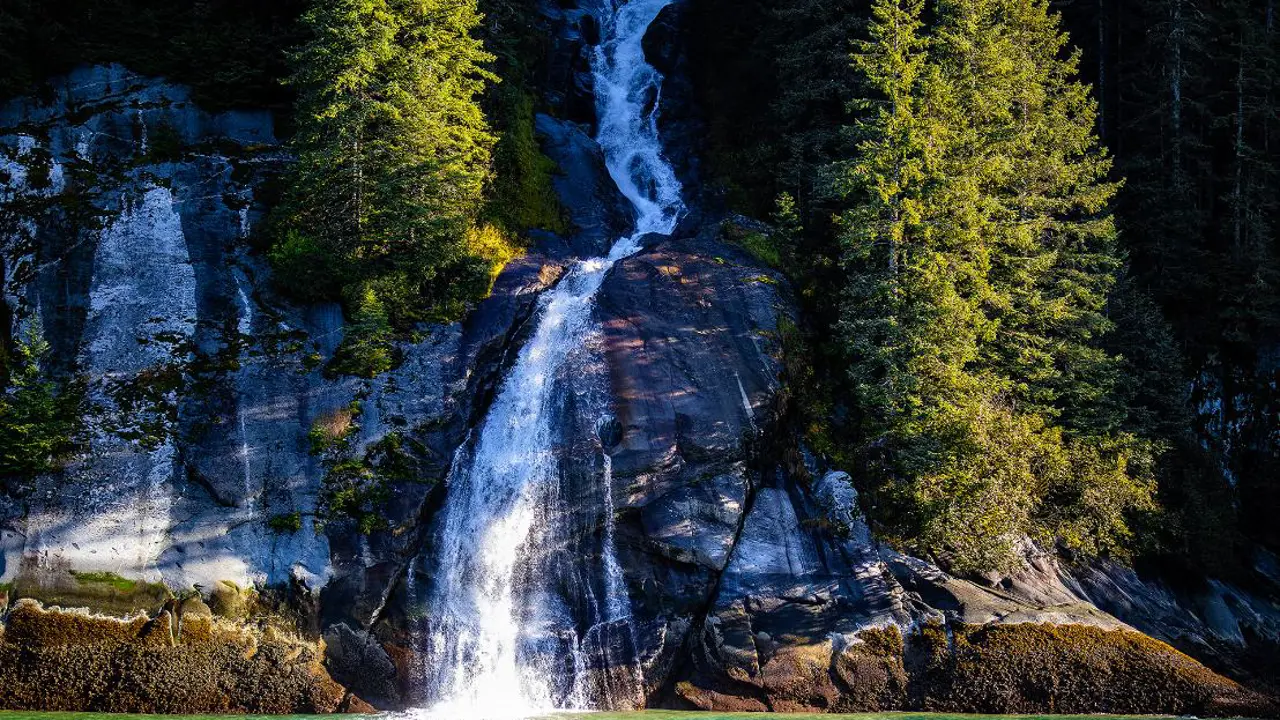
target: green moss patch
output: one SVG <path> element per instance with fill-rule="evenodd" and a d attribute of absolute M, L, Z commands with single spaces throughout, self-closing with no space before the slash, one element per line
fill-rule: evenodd
<path fill-rule="evenodd" d="M 300 531 L 302 527 L 302 520 L 300 512 L 296 511 L 288 514 L 277 514 L 268 519 L 267 524 L 268 528 L 278 534 L 291 534 Z"/>
<path fill-rule="evenodd" d="M 739 246 L 751 255 L 764 266 L 779 269 L 783 267 L 783 257 L 780 249 L 771 236 L 760 231 L 747 229 L 733 222 L 726 222 L 721 229 L 722 236 L 727 241 Z"/>
<path fill-rule="evenodd" d="M 173 595 L 163 584 L 128 579 L 110 572 L 53 571 L 54 572 L 21 573 L 14 582 L 11 593 L 13 598 L 30 598 L 46 604 L 64 607 L 84 607 L 96 611 L 124 616 L 139 611 L 153 612 L 158 609 Z"/>

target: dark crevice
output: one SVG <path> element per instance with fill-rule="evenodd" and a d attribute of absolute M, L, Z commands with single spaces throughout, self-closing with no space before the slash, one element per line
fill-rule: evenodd
<path fill-rule="evenodd" d="M 724 566 L 712 572 L 712 581 L 708 592 L 694 614 L 694 620 L 686 636 L 680 652 L 668 675 L 658 690 L 651 694 L 649 706 L 656 707 L 674 706 L 671 703 L 679 703 L 681 699 L 676 692 L 676 683 L 696 674 L 695 658 L 698 651 L 697 646 L 705 635 L 708 618 L 715 609 L 724 575 L 735 557 L 748 518 L 754 506 L 758 490 L 764 483 L 753 481 L 756 476 L 763 477 L 765 471 L 758 468 L 747 472 L 747 489 L 742 511 L 738 516 L 729 550 L 726 554 Z M 760 688 L 744 684 L 745 694 L 758 700 L 772 711 L 772 705 L 768 697 Z M 762 438 L 774 429 L 772 424 L 757 436 Z M 748 462 L 749 467 L 754 463 Z"/>

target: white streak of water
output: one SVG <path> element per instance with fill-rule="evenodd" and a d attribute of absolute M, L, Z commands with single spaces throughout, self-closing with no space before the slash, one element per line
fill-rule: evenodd
<path fill-rule="evenodd" d="M 527 619 L 555 617 L 557 608 L 532 607 L 555 595 L 538 573 L 521 573 L 528 542 L 535 536 L 550 537 L 545 524 L 565 521 L 562 508 L 549 507 L 559 478 L 557 413 L 561 400 L 556 391 L 571 353 L 583 346 L 591 332 L 596 294 L 613 264 L 637 251 L 645 233 L 671 233 L 684 209 L 679 181 L 663 154 L 657 126 L 657 101 L 662 77 L 644 61 L 642 42 L 645 31 L 670 0 L 630 0 L 603 22 L 605 37 L 594 58 L 601 145 L 610 174 L 636 210 L 635 233 L 618 240 L 608 255 L 578 262 L 558 285 L 540 299 L 538 325 L 507 377 L 479 431 L 472 455 L 450 473 L 442 523 L 436 544 L 426 655 L 431 716 L 468 719 L 521 717 L 556 708 L 555 688 L 564 686 L 555 669 L 533 659 L 522 645 L 534 631 Z M 605 458 L 606 529 L 605 548 L 606 621 L 629 615 L 621 571 L 614 552 L 610 460 Z M 589 703 L 582 681 L 586 663 L 580 642 L 570 628 L 569 672 L 574 673 L 567 703 L 580 709 Z"/>

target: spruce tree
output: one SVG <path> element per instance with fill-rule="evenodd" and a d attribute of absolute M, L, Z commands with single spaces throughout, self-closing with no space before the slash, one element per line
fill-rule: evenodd
<path fill-rule="evenodd" d="M 28 332 L 16 344 L 6 386 L 0 390 L 0 493 L 15 491 L 19 485 L 37 475 L 54 471 L 77 448 L 76 437 L 80 429 L 83 406 L 83 385 L 78 381 L 55 382 L 43 367 L 50 349 L 37 323 L 28 327 Z"/>
<path fill-rule="evenodd" d="M 987 358 L 997 373 L 1011 379 L 1013 396 L 1021 409 L 1043 415 L 1078 433 L 1106 434 L 1122 426 L 1125 410 L 1111 402 L 1119 361 L 1102 350 L 1101 342 L 1112 326 L 1105 313 L 1107 299 L 1122 265 L 1109 205 L 1118 187 L 1107 180 L 1112 164 L 1095 137 L 1096 106 L 1088 87 L 1078 81 L 1079 52 L 1066 52 L 1067 37 L 1059 29 L 1060 18 L 1049 12 L 1047 0 L 1008 0 L 1002 13 L 1003 31 L 1009 39 L 1008 78 L 1002 85 L 1012 91 L 1002 104 L 1008 111 L 982 131 L 990 155 L 998 161 L 987 190 L 992 196 L 992 233 L 999 249 L 993 253 L 992 282 L 997 289 L 993 316 L 1000 326 Z"/>
<path fill-rule="evenodd" d="M 902 395 L 907 378 L 909 320 L 902 316 L 910 299 L 902 289 L 904 257 L 917 255 L 929 232 L 923 213 L 931 198 L 926 196 L 928 143 L 922 137 L 928 130 L 920 100 L 921 75 L 927 58 L 923 39 L 919 37 L 921 5 L 920 0 L 883 0 L 874 4 L 870 40 L 857 43 L 853 63 L 880 97 L 863 105 L 873 108 L 871 116 L 854 129 L 861 138 L 853 160 L 839 168 L 839 191 L 854 195 L 853 206 L 842 215 L 844 263 L 849 279 L 842 314 L 841 333 L 847 340 L 852 363 L 850 371 L 856 396 L 872 421 L 866 429 L 873 435 L 904 410 L 908 400 Z"/>
<path fill-rule="evenodd" d="M 395 325 L 456 316 L 466 302 L 487 291 L 488 263 L 470 252 L 465 240 L 483 199 L 493 141 L 476 98 L 493 77 L 483 66 L 491 58 L 472 35 L 480 20 L 473 0 L 317 0 L 304 19 L 312 40 L 297 53 L 292 81 L 298 92 L 298 130 L 293 144 L 298 156 L 278 218 L 281 238 L 274 253 L 284 277 L 315 279 L 317 266 L 328 280 L 297 288 L 301 293 L 365 298 L 374 292 Z"/>
<path fill-rule="evenodd" d="M 1008 528 L 1023 526 L 1028 504 L 1011 496 L 1020 487 L 972 466 L 975 454 L 982 451 L 985 430 L 1007 441 L 1005 422 L 988 422 L 990 382 L 972 371 L 988 324 L 982 312 L 986 264 L 977 230 L 974 187 L 954 159 L 966 138 L 953 90 L 930 61 L 925 40 L 920 37 L 922 4 L 917 0 L 882 0 L 874 5 L 868 40 L 857 44 L 854 64 L 875 96 L 858 105 L 870 115 L 853 129 L 860 141 L 852 160 L 839 166 L 840 185 L 851 206 L 840 216 L 847 282 L 839 326 L 849 357 L 849 375 L 863 420 L 861 430 L 870 459 L 877 460 L 887 510 L 897 513 L 899 530 L 927 549 L 957 552 L 956 564 L 969 567 L 997 564 L 1004 553 L 994 538 L 1010 535 Z M 984 525 L 993 529 L 973 535 L 979 542 L 964 548 L 947 528 Z"/>
<path fill-rule="evenodd" d="M 848 279 L 841 324 L 866 447 L 878 454 L 900 533 L 920 550 L 938 555 L 960 570 L 995 569 L 1011 563 L 1018 539 L 1026 535 L 1092 552 L 1114 550 L 1128 537 L 1130 512 L 1150 507 L 1149 446 L 1122 432 L 1124 413 L 1111 402 L 1121 361 L 1102 346 L 1111 325 L 1103 313 L 1121 263 L 1107 206 L 1116 188 L 1105 180 L 1110 167 L 1093 134 L 1094 106 L 1086 87 L 1074 80 L 1078 57 L 1064 54 L 1065 39 L 1044 0 L 958 0 L 940 3 L 937 27 L 928 42 L 920 38 L 920 4 L 886 1 L 875 4 L 869 40 L 858 44 L 854 64 L 876 94 L 872 115 L 854 128 L 862 138 L 856 155 L 842 168 L 851 207 L 842 215 Z"/>

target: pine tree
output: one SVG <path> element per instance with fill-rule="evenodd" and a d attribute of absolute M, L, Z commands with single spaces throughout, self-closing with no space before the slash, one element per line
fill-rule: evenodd
<path fill-rule="evenodd" d="M 1001 104 L 1007 110 L 981 131 L 997 169 L 988 182 L 997 248 L 993 253 L 992 282 L 997 288 L 993 314 L 1000 327 L 987 357 L 994 371 L 1013 380 L 1012 393 L 1021 410 L 1045 416 L 1076 432 L 1105 434 L 1121 427 L 1125 411 L 1110 401 L 1119 363 L 1102 349 L 1101 341 L 1112 328 L 1104 309 L 1122 263 L 1109 206 L 1118 186 L 1107 180 L 1112 165 L 1094 134 L 1097 107 L 1086 86 L 1078 81 L 1079 52 L 1066 53 L 1067 38 L 1059 29 L 1060 19 L 1049 12 L 1047 0 L 1008 0 L 1003 11 L 1007 77 L 1000 85 L 1011 91 Z"/>
<path fill-rule="evenodd" d="M 1212 280 L 1217 262 L 1204 241 L 1212 224 L 1211 158 L 1207 137 L 1212 121 L 1206 99 L 1213 81 L 1206 52 L 1211 24 L 1203 4 L 1188 0 L 1141 0 L 1130 7 L 1124 20 L 1141 33 L 1124 56 L 1121 125 L 1124 131 L 1125 160 L 1119 169 L 1129 180 L 1120 198 L 1121 229 L 1125 234 L 1141 282 L 1150 289 L 1169 317 L 1177 317 L 1193 367 L 1209 353 L 1210 337 L 1216 324 L 1207 311 L 1214 307 Z"/>
<path fill-rule="evenodd" d="M 822 177 L 815 171 L 852 150 L 841 130 L 847 105 L 857 94 L 859 79 L 847 59 L 848 39 L 862 30 L 864 3 L 857 0 L 784 0 L 771 4 L 765 23 L 771 41 L 784 50 L 768 58 L 777 79 L 778 95 L 768 108 L 771 121 L 768 126 L 772 156 L 776 157 L 780 173 L 778 191 L 788 192 L 798 199 L 803 209 L 818 212 L 829 207 L 829 198 L 824 197 Z"/>
<path fill-rule="evenodd" d="M 854 129 L 861 138 L 854 160 L 840 168 L 840 191 L 856 195 L 853 207 L 842 215 L 844 263 L 849 276 L 841 328 L 853 360 L 850 372 L 861 407 L 878 410 L 882 420 L 867 429 L 873 434 L 905 408 L 904 387 L 908 351 L 902 272 L 904 253 L 917 254 L 927 235 L 923 205 L 930 201 L 926 194 L 928 143 L 921 137 L 928 131 L 926 119 L 921 117 L 921 76 L 927 59 L 924 40 L 918 36 L 922 3 L 917 0 L 884 0 L 874 5 L 869 40 L 857 43 L 853 63 L 881 98 L 863 104 L 875 107 L 872 116 Z"/>
<path fill-rule="evenodd" d="M 897 509 L 903 534 L 915 537 L 924 550 L 958 550 L 957 565 L 986 566 L 1004 553 L 990 538 L 1008 535 L 1007 527 L 1021 525 L 1027 510 L 996 477 L 970 464 L 983 444 L 981 434 L 988 429 L 990 383 L 971 371 L 988 324 L 981 310 L 985 291 L 985 260 L 975 221 L 974 188 L 967 175 L 957 174 L 957 153 L 965 140 L 953 91 L 929 58 L 926 42 L 920 35 L 922 3 L 917 0 L 882 0 L 874 5 L 868 40 L 857 44 L 854 64 L 876 96 L 859 104 L 870 116 L 853 128 L 860 141 L 853 159 L 839 166 L 840 186 L 851 206 L 840 216 L 847 282 L 840 324 L 849 359 L 849 376 L 863 419 L 861 430 L 871 457 L 879 456 L 885 500 Z M 979 519 L 993 528 L 974 547 L 960 548 L 948 527 L 973 527 Z M 1005 514 L 990 504 L 1001 497 Z"/>
<path fill-rule="evenodd" d="M 25 336 L 16 345 L 7 385 L 0 394 L 0 493 L 15 489 L 16 485 L 36 475 L 55 470 L 76 447 L 76 436 L 81 424 L 83 389 L 78 382 L 54 382 L 41 366 L 49 354 L 49 345 L 43 338 L 38 325 L 32 325 Z"/>

